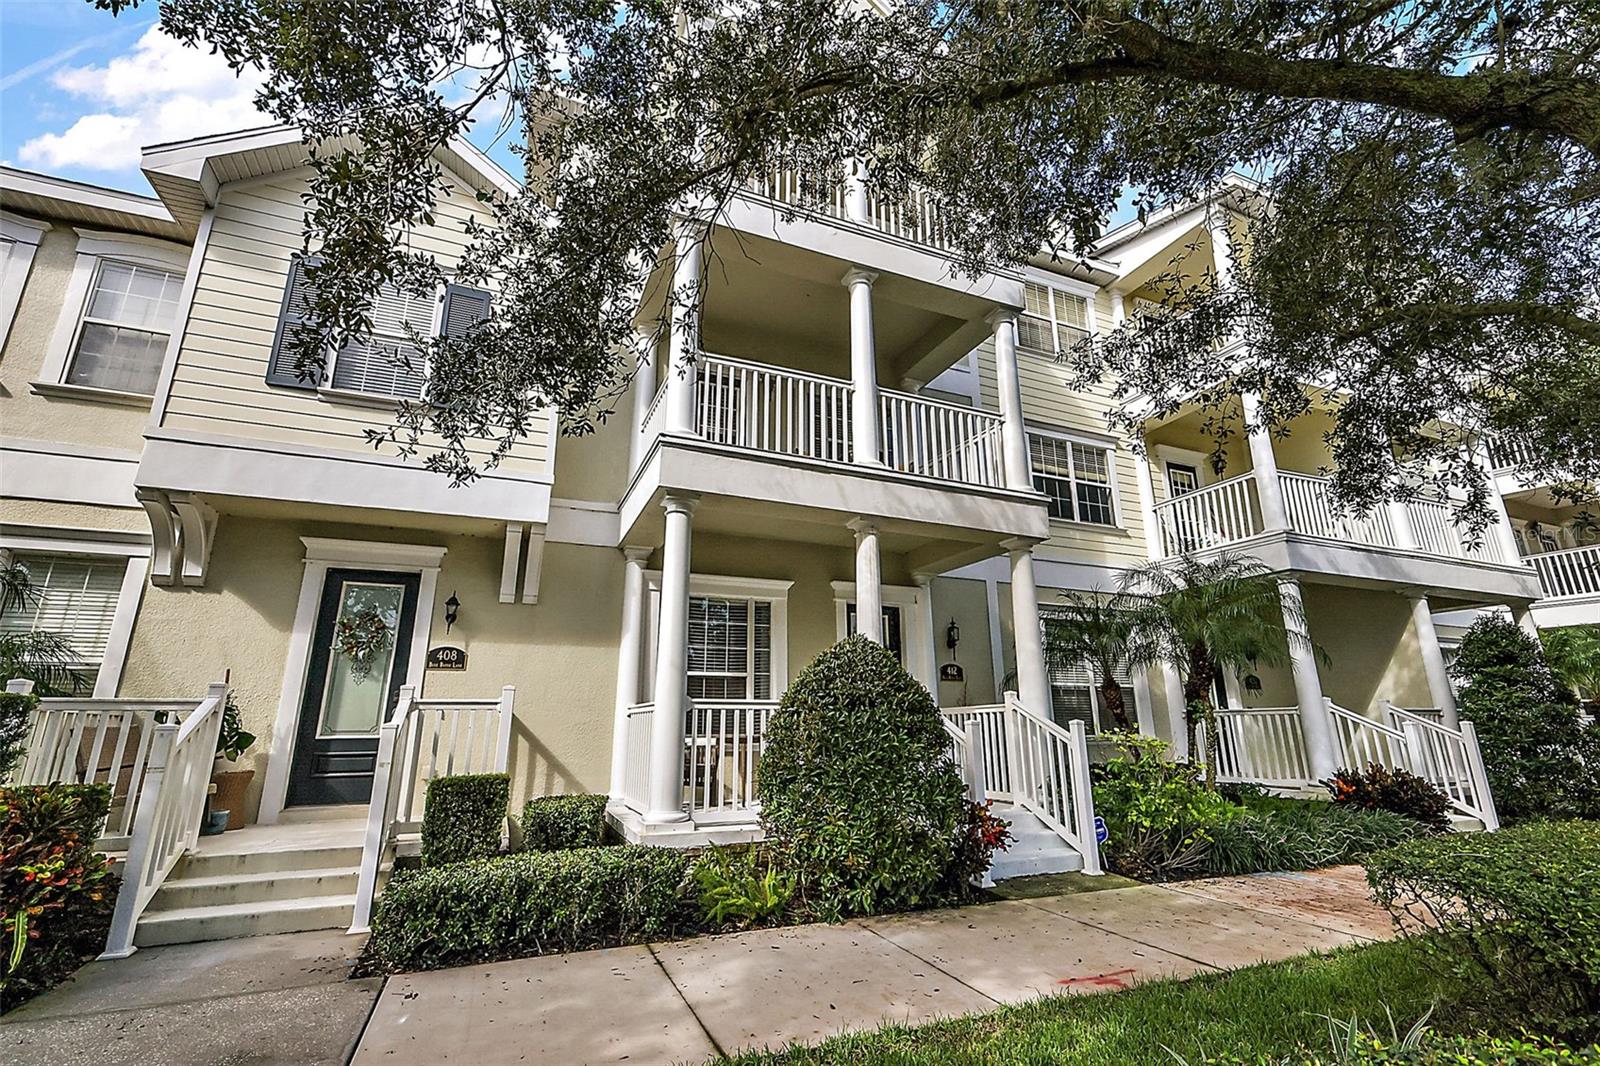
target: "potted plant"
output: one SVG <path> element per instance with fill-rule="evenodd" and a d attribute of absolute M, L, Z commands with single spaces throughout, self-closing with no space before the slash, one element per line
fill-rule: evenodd
<path fill-rule="evenodd" d="M 254 774 L 254 769 L 222 769 L 223 765 L 235 763 L 256 741 L 256 736 L 242 728 L 239 709 L 230 690 L 225 704 L 217 744 L 213 776 L 216 792 L 212 799 L 211 809 L 216 812 L 228 811 L 226 829 L 241 829 L 245 823 L 244 809 L 246 793 Z"/>

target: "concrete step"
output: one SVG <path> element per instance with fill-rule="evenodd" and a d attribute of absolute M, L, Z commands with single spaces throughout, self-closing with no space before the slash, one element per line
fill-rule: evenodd
<path fill-rule="evenodd" d="M 185 878 L 220 878 L 323 869 L 358 869 L 363 851 L 359 844 L 310 846 L 294 849 L 266 849 L 245 851 L 231 848 L 218 848 L 202 840 L 200 850 L 192 852 L 186 857 L 178 876 Z"/>
<path fill-rule="evenodd" d="M 1082 857 L 1033 814 L 1014 806 L 996 804 L 992 812 L 1009 823 L 1013 841 L 1006 850 L 993 853 L 989 875 L 995 881 L 1038 874 L 1074 872 L 1083 869 Z"/>
<path fill-rule="evenodd" d="M 297 806 L 284 809 L 278 816 L 278 824 L 284 826 L 331 822 L 364 823 L 368 813 L 368 804 L 332 804 L 328 805 Z"/>
<path fill-rule="evenodd" d="M 141 917 L 134 938 L 135 945 L 141 947 L 229 939 L 242 937 L 349 927 L 353 912 L 354 894 L 339 894 L 193 907 L 150 912 Z"/>
<path fill-rule="evenodd" d="M 204 876 L 183 876 L 168 879 L 152 897 L 146 913 L 219 905 L 269 902 L 275 900 L 354 894 L 359 873 L 355 867 L 338 867 Z"/>
<path fill-rule="evenodd" d="M 1459 813 L 1452 812 L 1447 815 L 1450 822 L 1450 831 L 1467 833 L 1482 832 L 1486 829 L 1485 825 L 1479 818 Z"/>

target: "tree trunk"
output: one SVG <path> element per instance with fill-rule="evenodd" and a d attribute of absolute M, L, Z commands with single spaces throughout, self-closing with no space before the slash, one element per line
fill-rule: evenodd
<path fill-rule="evenodd" d="M 1206 725 L 1206 750 L 1203 755 L 1205 766 L 1205 785 L 1210 790 L 1215 790 L 1215 770 L 1217 741 L 1211 693 L 1218 672 L 1204 643 L 1197 642 L 1190 647 L 1188 669 L 1184 687 L 1186 728 L 1188 741 L 1189 759 L 1192 764 L 1197 756 L 1197 728 L 1202 720 Z"/>
<path fill-rule="evenodd" d="M 1117 729 L 1123 731 L 1134 731 L 1136 727 L 1129 719 L 1121 686 L 1113 678 L 1110 671 L 1102 666 L 1101 673 L 1102 680 L 1099 689 L 1102 706 L 1111 717 Z"/>

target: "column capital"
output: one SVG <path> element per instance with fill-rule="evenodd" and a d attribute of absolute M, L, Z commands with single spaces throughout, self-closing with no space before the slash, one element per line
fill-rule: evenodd
<path fill-rule="evenodd" d="M 1020 313 L 1016 308 L 1002 307 L 991 312 L 985 316 L 985 322 L 994 327 L 1007 323 L 1015 323 Z"/>
<path fill-rule="evenodd" d="M 846 522 L 846 526 L 854 532 L 858 538 L 862 536 L 878 534 L 879 528 L 875 522 L 867 518 L 859 517 Z"/>
<path fill-rule="evenodd" d="M 1000 542 L 1000 546 L 1006 550 L 1008 554 L 1014 555 L 1031 551 L 1034 547 L 1043 542 L 1043 538 L 1019 537 L 1013 537 Z"/>
<path fill-rule="evenodd" d="M 629 562 L 646 562 L 654 549 L 648 546 L 628 545 L 622 548 L 623 553 Z"/>
<path fill-rule="evenodd" d="M 939 575 L 925 572 L 915 572 L 912 576 L 914 584 L 921 588 L 930 588 L 934 579 Z"/>
<path fill-rule="evenodd" d="M 857 267 L 853 267 L 844 274 L 841 280 L 841 284 L 848 288 L 860 284 L 871 286 L 877 279 L 879 275 L 875 272 L 870 271 Z"/>
<path fill-rule="evenodd" d="M 688 493 L 684 494 L 668 494 L 661 501 L 662 509 L 668 513 L 683 513 L 689 515 L 694 513 L 700 497 L 696 494 Z"/>

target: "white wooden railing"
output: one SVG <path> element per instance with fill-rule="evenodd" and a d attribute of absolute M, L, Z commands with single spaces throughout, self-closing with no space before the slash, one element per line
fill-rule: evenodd
<path fill-rule="evenodd" d="M 157 724 L 166 721 L 178 724 L 198 705 L 196 700 L 158 700 L 45 698 L 34 713 L 25 745 L 25 758 L 13 776 L 16 784 L 104 784 L 111 790 L 111 804 L 105 826 L 95 846 L 105 852 L 127 851 Z M 13 681 L 6 684 L 9 691 L 31 691 L 31 682 Z"/>
<path fill-rule="evenodd" d="M 1385 701 L 1384 709 L 1391 725 L 1399 729 L 1406 738 L 1412 773 L 1431 781 L 1442 789 L 1457 810 L 1481 821 L 1487 830 L 1497 830 L 1500 824 L 1487 778 L 1486 769 L 1473 721 L 1461 720 L 1457 729 L 1450 729 L 1439 720 L 1442 716 L 1438 708 L 1406 709 Z"/>
<path fill-rule="evenodd" d="M 1537 460 L 1532 446 L 1524 441 L 1507 441 L 1497 438 L 1492 438 L 1487 442 L 1491 469 L 1498 471 L 1512 470 L 1525 465 L 1531 465 Z"/>
<path fill-rule="evenodd" d="M 176 716 L 155 724 L 129 836 L 127 855 L 104 958 L 123 958 L 134 952 L 133 940 L 138 919 L 178 861 L 196 845 L 215 759 L 217 743 L 229 690 L 226 684 L 213 684 L 202 701 L 179 720 Z"/>
<path fill-rule="evenodd" d="M 759 177 L 748 186 L 750 192 L 796 209 L 816 212 L 837 219 L 855 221 L 904 240 L 948 251 L 952 246 L 947 234 L 942 207 L 936 199 L 924 190 L 913 188 L 904 202 L 888 201 L 868 187 L 865 191 L 865 219 L 853 219 L 843 168 L 836 175 L 820 176 L 803 172 L 793 167 L 780 166 Z"/>
<path fill-rule="evenodd" d="M 1489 562 L 1512 562 L 1504 558 L 1497 539 L 1485 531 L 1475 543 L 1469 543 L 1456 521 L 1457 509 L 1454 505 L 1441 501 L 1412 498 L 1404 501 L 1403 505 L 1418 549 L 1431 554 Z"/>
<path fill-rule="evenodd" d="M 903 393 L 885 390 L 880 394 L 881 442 L 880 457 L 886 466 L 901 472 L 988 487 L 1004 487 L 1002 419 L 996 414 Z"/>
<path fill-rule="evenodd" d="M 686 802 L 691 819 L 697 823 L 747 820 L 758 808 L 756 796 L 756 769 L 765 744 L 767 724 L 777 701 L 717 701 L 693 699 L 687 711 L 685 781 Z"/>
<path fill-rule="evenodd" d="M 1538 575 L 1546 598 L 1553 599 L 1600 595 L 1600 544 L 1577 547 L 1523 557 L 1532 566 Z"/>
<path fill-rule="evenodd" d="M 398 836 L 420 831 L 429 781 L 442 776 L 507 772 L 516 689 L 506 685 L 497 699 L 418 699 L 412 686 L 405 686 L 379 732 L 379 743 L 350 933 L 367 932 L 380 872 Z"/>
<path fill-rule="evenodd" d="M 1163 553 L 1168 556 L 1207 550 L 1245 539 L 1260 532 L 1262 525 L 1259 508 L 1255 495 L 1253 474 L 1244 474 L 1157 504 L 1155 510 L 1159 524 Z"/>
<path fill-rule="evenodd" d="M 631 706 L 626 717 L 625 732 L 625 760 L 623 798 L 625 805 L 641 815 L 648 810 L 650 762 L 652 742 L 651 725 L 655 708 L 650 702 Z"/>
<path fill-rule="evenodd" d="M 1387 509 L 1381 507 L 1364 516 L 1351 515 L 1343 512 L 1335 505 L 1329 479 L 1290 472 L 1280 472 L 1279 477 L 1290 525 L 1295 531 L 1309 535 L 1368 545 L 1395 547 L 1399 546 Z"/>
<path fill-rule="evenodd" d="M 1010 763 L 1010 747 L 1006 725 L 1007 709 L 1005 704 L 997 704 L 943 709 L 942 713 L 946 721 L 964 734 L 975 727 L 980 738 L 981 758 L 979 762 L 982 786 L 988 798 L 1006 801 L 1012 800 L 1012 787 Z"/>
<path fill-rule="evenodd" d="M 1075 718 L 1066 730 L 1021 704 L 1015 693 L 1007 693 L 1008 725 L 1013 729 L 1013 802 L 1033 814 L 1082 856 L 1084 873 L 1092 875 L 1103 873 L 1096 837 L 1085 724 Z"/>
<path fill-rule="evenodd" d="M 1220 708 L 1215 711 L 1217 727 L 1217 780 L 1228 782 L 1250 782 L 1279 787 L 1299 787 L 1311 781 L 1311 774 L 1298 707 L 1272 708 Z M 1198 734 L 1202 753 L 1206 751 L 1203 726 Z"/>
<path fill-rule="evenodd" d="M 849 382 L 706 353 L 700 357 L 696 403 L 696 431 L 708 441 L 742 448 L 837 462 L 851 460 L 851 386 Z"/>
<path fill-rule="evenodd" d="M 981 727 L 977 721 L 969 720 L 965 728 L 958 727 L 948 716 L 943 716 L 941 722 L 947 736 L 949 754 L 963 781 L 967 798 L 974 803 L 983 804 L 990 798 L 985 792 L 983 744 Z"/>
<path fill-rule="evenodd" d="M 904 202 L 893 202 L 885 200 L 869 187 L 867 191 L 868 214 L 873 224 L 882 231 L 919 244 L 947 250 L 953 246 L 946 232 L 942 204 L 925 190 L 913 187 Z"/>
<path fill-rule="evenodd" d="M 847 217 L 843 173 L 824 178 L 804 172 L 794 167 L 780 166 L 761 176 L 751 183 L 750 191 L 768 199 L 799 209 L 814 211 L 842 219 Z"/>
<path fill-rule="evenodd" d="M 1390 768 L 1411 770 L 1412 756 L 1405 733 L 1396 726 L 1371 719 L 1339 706 L 1330 699 L 1324 699 L 1332 721 L 1336 760 L 1341 767 L 1360 770 L 1374 763 Z"/>

